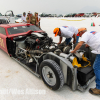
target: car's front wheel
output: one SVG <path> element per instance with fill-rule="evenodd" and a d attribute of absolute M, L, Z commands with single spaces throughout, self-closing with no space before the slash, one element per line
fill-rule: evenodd
<path fill-rule="evenodd" d="M 41 63 L 40 68 L 40 74 L 44 83 L 51 89 L 53 90 L 57 90 L 61 88 L 64 84 L 64 77 L 62 71 L 60 67 L 55 61 L 48 59 L 46 60 L 45 60 Z"/>

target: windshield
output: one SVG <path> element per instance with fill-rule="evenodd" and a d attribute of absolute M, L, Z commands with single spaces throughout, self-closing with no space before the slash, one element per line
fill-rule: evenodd
<path fill-rule="evenodd" d="M 40 29 L 34 25 L 30 25 L 32 26 L 25 26 L 13 27 L 7 29 L 9 34 L 16 34 L 26 32 L 30 30 L 35 31 L 42 30 Z"/>

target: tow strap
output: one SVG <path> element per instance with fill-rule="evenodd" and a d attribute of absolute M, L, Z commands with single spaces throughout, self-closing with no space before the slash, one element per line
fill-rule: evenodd
<path fill-rule="evenodd" d="M 91 66 L 91 62 L 86 59 L 88 58 L 84 57 L 84 56 L 83 54 L 82 59 L 83 61 L 88 62 L 88 64 L 84 66 L 83 66 L 80 64 L 78 62 L 76 57 L 74 58 L 72 63 L 73 67 L 75 66 L 79 67 L 77 68 L 84 67 Z"/>

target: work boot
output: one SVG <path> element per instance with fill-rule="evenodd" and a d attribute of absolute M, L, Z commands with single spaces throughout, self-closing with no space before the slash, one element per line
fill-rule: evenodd
<path fill-rule="evenodd" d="M 89 91 L 92 95 L 93 94 L 100 95 L 100 90 L 95 88 L 93 89 L 94 88 L 90 88 Z"/>

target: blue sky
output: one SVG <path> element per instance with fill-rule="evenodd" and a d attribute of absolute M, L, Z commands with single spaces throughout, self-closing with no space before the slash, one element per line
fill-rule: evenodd
<path fill-rule="evenodd" d="M 24 12 L 25 10 L 26 14 L 29 10 L 30 11 L 33 13 L 36 12 L 40 13 L 44 12 L 45 13 L 60 14 L 75 13 L 81 13 L 96 12 L 100 13 L 100 0 L 0 0 L 0 11 L 2 14 L 6 14 L 4 13 L 8 10 L 13 10 L 14 12 L 14 14 L 20 14 Z"/>

